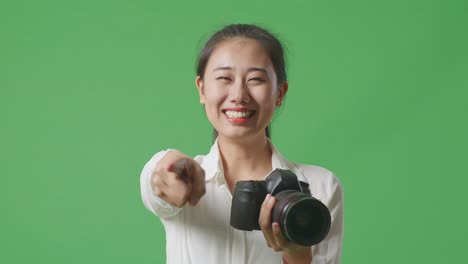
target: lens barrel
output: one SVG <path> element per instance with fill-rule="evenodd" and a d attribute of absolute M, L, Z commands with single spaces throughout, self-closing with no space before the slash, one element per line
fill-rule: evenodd
<path fill-rule="evenodd" d="M 272 216 L 272 222 L 278 222 L 285 237 L 289 240 L 300 245 L 309 246 L 317 244 L 323 240 L 328 234 L 331 224 L 331 216 L 327 207 L 321 202 L 313 197 L 309 194 L 304 193 L 294 190 L 284 190 L 275 195 L 276 201 Z"/>

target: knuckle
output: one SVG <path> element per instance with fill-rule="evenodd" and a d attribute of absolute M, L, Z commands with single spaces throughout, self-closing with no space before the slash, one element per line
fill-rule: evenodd
<path fill-rule="evenodd" d="M 153 182 L 153 185 L 154 187 L 162 190 L 165 186 L 164 185 L 164 181 L 163 183 L 162 179 L 158 178 Z"/>
<path fill-rule="evenodd" d="M 153 192 L 158 196 L 162 196 L 163 194 L 162 190 L 159 188 L 153 188 Z"/>
<path fill-rule="evenodd" d="M 159 182 L 160 180 L 160 176 L 158 174 L 154 173 L 153 174 L 151 178 L 151 182 L 155 184 Z"/>
<path fill-rule="evenodd" d="M 154 173 L 158 175 L 162 175 L 163 174 L 163 170 L 162 166 L 157 166 L 154 171 Z"/>
<path fill-rule="evenodd" d="M 151 184 L 154 184 L 152 185 L 156 184 L 158 176 L 155 172 L 151 175 L 151 181 L 150 179 Z"/>
<path fill-rule="evenodd" d="M 159 186 L 161 181 L 159 176 L 155 174 L 153 174 L 151 178 L 151 184 L 153 187 L 158 186 Z"/>

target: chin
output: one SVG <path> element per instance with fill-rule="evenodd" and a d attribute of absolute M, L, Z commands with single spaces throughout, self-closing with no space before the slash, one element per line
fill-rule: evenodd
<path fill-rule="evenodd" d="M 228 139 L 235 140 L 241 140 L 250 138 L 258 136 L 260 133 L 264 132 L 264 130 L 260 131 L 258 130 L 244 129 L 231 129 L 227 130 L 222 130 L 224 131 L 217 130 L 218 132 L 218 137 L 220 136 Z"/>

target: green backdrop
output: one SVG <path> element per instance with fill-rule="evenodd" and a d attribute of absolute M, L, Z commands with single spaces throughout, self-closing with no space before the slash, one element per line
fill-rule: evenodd
<path fill-rule="evenodd" d="M 228 23 L 257 23 L 277 34 L 287 47 L 290 88 L 284 109 L 272 123 L 273 140 L 282 153 L 290 160 L 327 167 L 339 176 L 345 189 L 345 231 L 343 263 L 468 263 L 464 250 L 468 243 L 467 173 L 468 53 L 468 1 L 364 1 L 185 1 L 70 1 L 48 0 L 39 1 L 1 0 L 0 7 L 0 110 L 1 116 L 0 263 L 163 263 L 165 259 L 164 230 L 159 220 L 145 209 L 140 198 L 139 175 L 143 166 L 155 152 L 167 148 L 177 148 L 190 155 L 206 153 L 211 145 L 211 128 L 199 103 L 194 83 L 196 53 L 211 32 Z"/>

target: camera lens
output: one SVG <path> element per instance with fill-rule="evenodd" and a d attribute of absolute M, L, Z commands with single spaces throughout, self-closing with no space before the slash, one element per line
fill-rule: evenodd
<path fill-rule="evenodd" d="M 282 231 L 286 238 L 300 245 L 307 246 L 315 245 L 323 240 L 328 233 L 331 223 L 331 217 L 327 207 L 322 202 L 307 194 L 294 190 L 286 190 L 274 195 L 277 201 L 272 213 L 272 222 L 276 222 L 280 224 Z"/>

